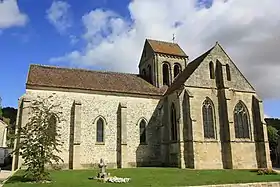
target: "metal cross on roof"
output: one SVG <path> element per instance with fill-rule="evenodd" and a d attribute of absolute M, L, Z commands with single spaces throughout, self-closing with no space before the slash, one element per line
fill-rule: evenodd
<path fill-rule="evenodd" d="M 175 41 L 175 35 L 174 33 L 172 38 L 173 44 Z"/>

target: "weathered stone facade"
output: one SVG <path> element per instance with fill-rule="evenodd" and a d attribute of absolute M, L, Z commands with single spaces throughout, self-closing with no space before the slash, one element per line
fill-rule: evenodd
<path fill-rule="evenodd" d="M 109 167 L 129 167 L 136 166 L 142 163 L 158 164 L 159 152 L 160 146 L 157 137 L 157 125 L 158 121 L 157 117 L 154 113 L 160 100 L 156 98 L 141 98 L 122 96 L 96 94 L 67 92 L 59 91 L 33 90 L 26 90 L 25 98 L 34 99 L 38 96 L 43 97 L 47 97 L 53 94 L 57 103 L 60 103 L 63 108 L 63 117 L 64 121 L 58 124 L 62 129 L 61 133 L 62 135 L 61 140 L 63 144 L 61 156 L 64 161 L 65 166 L 76 169 L 94 166 L 102 158 L 107 162 Z M 142 146 L 139 142 L 139 124 L 142 118 L 147 121 L 147 141 L 150 143 Z M 105 140 L 101 143 L 96 142 L 96 123 L 99 118 L 103 118 L 105 122 L 104 135 Z M 71 127 L 72 123 L 74 127 L 74 141 L 70 143 Z M 122 136 L 118 137 L 119 126 L 121 126 Z M 72 121 L 71 115 L 74 115 L 76 120 Z M 123 120 L 119 125 L 120 118 Z M 74 113 L 71 113 L 74 107 Z M 120 144 L 117 140 L 120 139 Z M 28 110 L 27 108 L 22 110 Z"/>
<path fill-rule="evenodd" d="M 262 102 L 258 97 L 254 89 L 237 68 L 218 43 L 204 54 L 188 64 L 188 57 L 174 44 L 163 43 L 156 46 L 160 51 L 155 48 L 152 43 L 146 42 L 139 65 L 139 74 L 153 86 L 164 91 L 164 78 L 163 64 L 168 63 L 168 77 L 171 85 L 161 94 L 147 94 L 112 91 L 88 90 L 63 86 L 46 86 L 50 81 L 32 85 L 28 83 L 25 95 L 20 99 L 17 126 L 24 125 L 28 119 L 28 105 L 30 100 L 34 99 L 38 96 L 43 97 L 54 95 L 55 102 L 61 104 L 64 121 L 58 124 L 61 128 L 63 146 L 61 156 L 64 161 L 65 167 L 72 169 L 86 168 L 94 166 L 103 158 L 109 167 L 166 166 L 171 166 L 183 168 L 208 169 L 220 169 L 224 168 L 245 169 L 263 167 L 271 167 L 266 126 L 264 122 Z M 235 111 L 238 104 L 244 106 L 242 115 L 246 116 L 247 129 L 248 133 L 244 138 L 240 138 L 236 133 L 245 133 L 236 130 L 237 123 Z M 97 143 L 97 125 L 99 118 L 104 122 L 103 141 Z M 140 124 L 143 119 L 146 123 L 145 133 L 146 142 L 140 142 Z M 211 119 L 203 114 L 203 107 L 206 100 L 211 104 Z M 21 165 L 21 160 L 18 155 L 14 155 L 13 169 Z M 211 137 L 206 136 L 207 131 L 205 129 L 207 124 L 213 125 Z M 174 68 L 176 64 L 180 67 L 180 74 L 176 76 Z M 173 50 L 168 55 L 168 50 L 164 51 L 166 45 Z M 143 74 L 148 68 L 149 74 Z"/>

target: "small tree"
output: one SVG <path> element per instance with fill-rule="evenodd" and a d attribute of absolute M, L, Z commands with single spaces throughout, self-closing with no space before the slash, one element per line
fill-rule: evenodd
<path fill-rule="evenodd" d="M 268 136 L 269 146 L 271 151 L 271 155 L 270 153 L 272 164 L 274 165 L 275 162 L 277 158 L 277 146 L 279 137 L 278 132 L 278 131 L 275 127 L 268 125 L 267 128 Z"/>
<path fill-rule="evenodd" d="M 7 135 L 7 141 L 8 145 L 6 145 L 10 148 L 13 148 L 14 144 L 15 134 L 16 121 L 17 115 L 17 109 L 16 109 L 12 107 L 6 107 L 2 108 L 2 116 L 5 120 L 5 118 L 9 119 L 9 123 L 6 124 L 8 124 Z"/>
<path fill-rule="evenodd" d="M 275 127 L 271 126 L 267 126 L 268 137 L 270 148 L 274 150 L 275 149 L 276 149 L 278 142 L 279 134 L 278 136 L 278 131 Z"/>
<path fill-rule="evenodd" d="M 55 154 L 61 152 L 58 147 L 61 146 L 60 139 L 59 127 L 57 126 L 57 122 L 61 122 L 61 112 L 58 110 L 62 108 L 58 105 L 53 104 L 52 96 L 51 96 L 47 98 L 42 98 L 38 97 L 36 100 L 32 101 L 29 107 L 30 111 L 30 116 L 28 121 L 26 125 L 19 129 L 20 141 L 18 148 L 14 151 L 18 151 L 24 160 L 24 164 L 28 167 L 25 172 L 25 177 L 38 182 L 40 181 L 49 179 L 49 174 L 45 168 L 47 164 L 51 165 L 55 164 L 59 164 L 60 161 L 64 162 L 60 157 Z"/>

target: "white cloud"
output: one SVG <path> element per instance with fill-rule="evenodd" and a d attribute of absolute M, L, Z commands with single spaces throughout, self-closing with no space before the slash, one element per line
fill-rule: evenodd
<path fill-rule="evenodd" d="M 67 62 L 73 65 L 84 66 L 97 66 L 116 71 L 133 72 L 138 72 L 137 67 L 141 53 L 145 38 L 150 38 L 162 40 L 171 41 L 173 32 L 176 34 L 176 40 L 189 56 L 193 59 L 214 45 L 216 41 L 220 42 L 239 68 L 252 83 L 263 98 L 279 98 L 280 94 L 280 64 L 278 59 L 278 55 L 280 47 L 280 11 L 278 10 L 280 6 L 280 1 L 270 0 L 256 2 L 255 0 L 214 0 L 212 6 L 208 9 L 198 6 L 196 0 L 178 0 L 174 1 L 166 0 L 135 0 L 130 2 L 128 9 L 130 13 L 130 19 L 125 18 L 110 10 L 95 9 L 83 16 L 82 20 L 85 28 L 84 38 L 86 45 L 83 49 L 74 51 L 61 57 L 51 59 L 52 62 Z"/>
<path fill-rule="evenodd" d="M 15 26 L 23 26 L 27 23 L 28 19 L 27 15 L 24 14 L 20 11 L 16 0 L 0 0 L 0 29 L 4 29 L 9 28 Z"/>
<path fill-rule="evenodd" d="M 76 44 L 79 40 L 79 38 L 77 36 L 73 35 L 69 35 L 70 43 L 72 45 Z"/>
<path fill-rule="evenodd" d="M 272 117 L 266 114 L 264 114 L 264 118 L 270 118 Z"/>
<path fill-rule="evenodd" d="M 58 32 L 63 33 L 70 27 L 71 27 L 71 21 L 70 17 L 69 10 L 71 6 L 66 2 L 62 1 L 53 1 L 52 5 L 51 6 L 46 12 L 47 15 L 46 16 L 48 20 L 58 31 Z"/>

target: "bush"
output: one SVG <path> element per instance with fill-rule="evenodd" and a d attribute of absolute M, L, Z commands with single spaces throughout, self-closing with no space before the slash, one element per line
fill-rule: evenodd
<path fill-rule="evenodd" d="M 274 175 L 278 173 L 273 170 L 274 169 L 266 168 L 260 168 L 262 169 L 258 169 L 257 173 L 259 174 L 257 175 Z"/>

